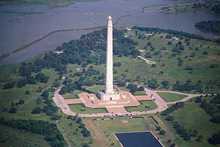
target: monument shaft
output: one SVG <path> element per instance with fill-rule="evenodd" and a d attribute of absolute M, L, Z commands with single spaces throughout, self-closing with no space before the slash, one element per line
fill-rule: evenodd
<path fill-rule="evenodd" d="M 113 88 L 113 29 L 112 18 L 113 17 L 109 16 L 107 22 L 107 51 L 106 58 L 107 56 L 106 65 L 106 88 L 105 93 L 108 94 L 112 94 L 114 93 Z"/>

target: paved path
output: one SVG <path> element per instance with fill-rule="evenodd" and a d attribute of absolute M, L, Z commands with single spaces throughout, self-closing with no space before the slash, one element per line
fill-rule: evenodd
<path fill-rule="evenodd" d="M 167 104 L 175 104 L 179 102 L 184 102 L 189 100 L 195 97 L 202 96 L 206 95 L 204 94 L 193 94 L 180 92 L 167 90 L 158 90 L 155 92 L 165 92 L 177 94 L 184 95 L 186 95 L 186 97 L 182 99 L 177 101 L 167 102 Z"/>
<path fill-rule="evenodd" d="M 156 64 L 156 62 L 154 61 L 152 61 L 141 56 L 136 56 L 139 58 L 144 61 L 148 64 L 153 65 L 151 64 Z"/>
<path fill-rule="evenodd" d="M 184 102 L 189 100 L 195 97 L 203 95 L 204 94 L 191 94 L 173 91 L 156 91 L 148 89 L 145 88 L 145 90 L 146 94 L 150 96 L 152 100 L 156 103 L 157 106 L 158 107 L 152 110 L 145 111 L 139 112 L 141 111 L 132 112 L 128 112 L 124 109 L 120 108 L 116 108 L 110 107 L 106 109 L 112 110 L 110 112 L 102 113 L 83 114 L 78 114 L 74 112 L 70 109 L 68 105 L 65 101 L 66 101 L 63 96 L 59 94 L 60 88 L 58 88 L 54 93 L 54 95 L 53 100 L 57 106 L 58 107 L 59 107 L 64 114 L 73 116 L 77 115 L 81 117 L 104 117 L 123 116 L 135 116 L 147 114 L 153 114 L 161 112 L 167 109 L 169 104 L 175 104 L 179 102 Z M 156 93 L 158 92 L 167 92 L 186 95 L 186 97 L 180 100 L 171 102 L 167 102 Z M 115 109 L 120 109 L 120 113 L 114 114 Z M 77 104 L 80 101 L 76 101 Z"/>

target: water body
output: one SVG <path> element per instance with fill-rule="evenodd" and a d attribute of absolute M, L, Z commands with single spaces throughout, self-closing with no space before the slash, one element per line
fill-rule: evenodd
<path fill-rule="evenodd" d="M 149 132 L 131 132 L 127 133 L 117 133 L 116 135 L 123 147 L 162 147 L 162 146 L 158 140 Z"/>
<path fill-rule="evenodd" d="M 87 28 L 100 26 L 104 26 L 106 23 L 106 18 L 109 14 L 113 16 L 113 21 L 118 20 L 116 27 L 126 27 L 136 25 L 150 27 L 157 27 L 167 29 L 172 29 L 197 34 L 203 35 L 207 37 L 213 37 L 213 34 L 205 34 L 196 29 L 193 25 L 197 22 L 205 20 L 216 20 L 220 18 L 206 12 L 171 14 L 167 14 L 161 13 L 156 10 L 151 10 L 143 12 L 143 7 L 148 6 L 152 6 L 164 4 L 172 4 L 177 1 L 169 0 L 100 0 L 99 1 L 85 2 L 81 2 L 70 5 L 66 7 L 51 8 L 41 5 L 8 5 L 0 6 L 0 56 L 4 54 L 9 53 L 55 30 L 78 28 Z M 11 63 L 20 62 L 49 50 L 53 50 L 64 42 L 79 38 L 83 34 L 93 31 L 92 28 L 91 30 L 69 31 L 56 33 L 30 46 L 26 47 L 26 49 L 11 55 L 3 60 L 1 60 L 1 63 Z"/>

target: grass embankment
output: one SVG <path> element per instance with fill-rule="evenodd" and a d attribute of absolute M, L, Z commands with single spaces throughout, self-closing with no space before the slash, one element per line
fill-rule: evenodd
<path fill-rule="evenodd" d="M 197 137 L 194 138 L 189 141 L 186 141 L 181 138 L 175 131 L 173 128 L 173 126 L 169 121 L 165 121 L 167 125 L 171 128 L 171 130 L 175 136 L 175 140 L 176 144 L 180 147 L 187 147 L 185 146 L 192 147 L 199 147 L 203 146 L 208 147 L 214 147 L 214 146 L 209 144 L 207 140 L 212 134 L 220 130 L 220 125 L 210 122 L 210 116 L 197 104 L 193 102 L 186 102 L 183 108 L 181 108 L 171 113 L 172 114 L 169 115 L 173 117 L 173 121 L 177 121 L 180 124 L 184 126 L 184 128 L 188 131 L 192 131 L 197 132 Z M 196 139 L 199 135 L 200 136 L 199 139 L 200 137 L 199 141 Z"/>
<path fill-rule="evenodd" d="M 86 107 L 82 104 L 75 104 L 73 105 L 69 105 L 70 109 L 74 112 L 79 113 L 90 113 L 88 114 L 95 113 L 103 113 L 108 111 L 104 108 L 92 108 Z"/>
<path fill-rule="evenodd" d="M 164 100 L 168 102 L 177 101 L 182 99 L 186 97 L 186 95 L 173 93 L 165 92 L 158 92 L 158 93 Z"/>
<path fill-rule="evenodd" d="M 82 145 L 87 144 L 91 144 L 92 142 L 92 141 L 91 137 L 86 137 L 84 138 L 80 132 L 80 128 L 79 130 L 80 125 L 73 120 L 72 119 L 68 119 L 68 117 L 67 117 L 63 115 L 63 116 L 58 122 L 58 127 L 61 132 L 63 135 L 66 141 L 69 146 L 80 147 L 82 147 Z"/>
<path fill-rule="evenodd" d="M 158 106 L 152 101 L 141 101 L 140 104 L 141 105 L 129 107 L 126 107 L 126 109 L 128 112 L 137 111 L 145 111 L 154 109 Z"/>

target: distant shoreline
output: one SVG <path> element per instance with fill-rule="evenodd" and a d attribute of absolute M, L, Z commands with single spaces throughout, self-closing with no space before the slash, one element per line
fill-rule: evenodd
<path fill-rule="evenodd" d="M 55 0 L 57 1 L 53 0 L 28 0 L 30 1 L 26 0 L 11 0 L 10 2 L 7 0 L 4 0 L 0 1 L 0 6 L 9 5 L 44 5 L 50 7 L 48 8 L 64 7 L 71 5 L 78 2 L 84 2 L 99 1 L 97 0 Z"/>
<path fill-rule="evenodd" d="M 95 31 L 97 29 L 102 29 L 105 27 L 103 26 L 96 26 L 98 27 L 84 28 L 77 28 L 67 29 L 55 30 L 50 32 L 45 35 L 42 36 L 37 39 L 34 40 L 29 43 L 10 52 L 11 53 L 4 54 L 1 56 L 0 57 L 0 62 L 11 55 L 19 52 L 24 50 L 29 47 L 47 38 L 50 36 L 60 32 L 72 31 L 87 30 L 91 30 L 91 29 Z M 188 33 L 186 32 L 179 31 L 167 29 L 155 28 L 151 27 L 133 26 L 132 29 L 135 29 L 144 31 L 161 32 L 168 33 L 179 36 L 183 36 L 195 39 L 199 39 L 204 40 L 211 41 L 219 43 L 219 41 L 218 39 L 214 39 L 206 38 L 200 35 Z"/>

